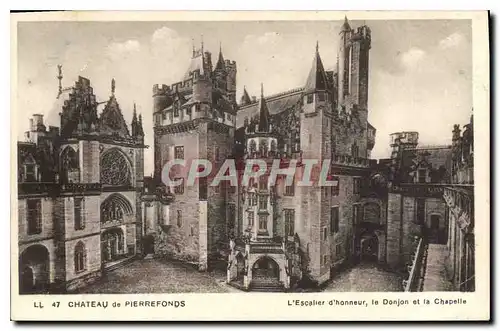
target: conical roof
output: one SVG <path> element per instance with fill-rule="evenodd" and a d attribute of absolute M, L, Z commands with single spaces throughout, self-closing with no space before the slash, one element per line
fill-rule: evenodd
<path fill-rule="evenodd" d="M 309 74 L 306 81 L 305 88 L 304 87 L 305 92 L 310 92 L 316 90 L 327 90 L 327 81 L 325 72 L 319 52 L 319 48 L 317 43 L 315 55 L 313 61 Z"/>
<path fill-rule="evenodd" d="M 261 83 L 261 96 L 259 102 L 259 118 L 258 131 L 261 132 L 269 132 L 270 116 L 266 101 L 263 94 L 263 86 Z"/>

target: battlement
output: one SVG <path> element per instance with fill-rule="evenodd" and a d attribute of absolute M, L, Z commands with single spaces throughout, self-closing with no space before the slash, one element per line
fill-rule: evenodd
<path fill-rule="evenodd" d="M 370 40 L 371 38 L 371 31 L 369 27 L 364 25 L 363 26 L 357 27 L 356 30 L 353 30 L 351 36 L 351 40 L 353 41 L 365 39 Z"/>
<path fill-rule="evenodd" d="M 199 69 L 193 72 L 192 78 L 187 79 L 182 81 L 179 81 L 170 85 L 160 84 L 153 84 L 153 95 L 169 95 L 177 91 L 182 92 L 191 89 L 197 81 L 208 80 L 208 78 L 200 74 Z"/>
<path fill-rule="evenodd" d="M 169 94 L 171 90 L 171 89 L 169 85 L 161 84 L 154 84 L 153 87 L 153 93 L 154 95 L 161 94 Z"/>
<path fill-rule="evenodd" d="M 226 59 L 225 62 L 226 67 L 230 67 L 232 68 L 236 67 L 236 61 L 232 61 L 228 59 Z"/>
<path fill-rule="evenodd" d="M 391 145 L 394 145 L 400 143 L 405 144 L 418 144 L 419 133 L 414 131 L 404 131 L 402 132 L 397 132 L 390 134 L 390 141 Z"/>

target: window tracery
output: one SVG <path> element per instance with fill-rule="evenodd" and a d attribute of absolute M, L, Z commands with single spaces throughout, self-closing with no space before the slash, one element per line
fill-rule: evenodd
<path fill-rule="evenodd" d="M 117 150 L 113 149 L 104 154 L 101 159 L 101 184 L 106 185 L 127 186 L 131 185 L 131 176 L 129 163 L 123 154 Z"/>

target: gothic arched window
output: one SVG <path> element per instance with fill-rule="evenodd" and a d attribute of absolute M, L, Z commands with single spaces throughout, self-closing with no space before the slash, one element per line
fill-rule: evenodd
<path fill-rule="evenodd" d="M 112 222 L 116 222 L 123 223 L 124 219 L 124 216 L 133 214 L 133 210 L 131 204 L 121 195 L 117 194 L 113 194 L 106 199 L 101 205 L 101 223 Z"/>
<path fill-rule="evenodd" d="M 84 243 L 80 241 L 76 244 L 74 254 L 74 262 L 75 272 L 78 273 L 84 271 L 86 268 L 86 251 Z"/>
<path fill-rule="evenodd" d="M 272 140 L 271 143 L 271 151 L 273 155 L 277 152 L 277 142 L 274 140 Z"/>
<path fill-rule="evenodd" d="M 101 184 L 106 185 L 127 186 L 131 186 L 131 175 L 130 166 L 128 161 L 122 152 L 116 149 L 112 149 L 105 153 L 101 158 Z"/>
<path fill-rule="evenodd" d="M 261 156 L 267 156 L 268 149 L 268 145 L 266 140 L 261 140 L 259 146 L 259 151 Z"/>
<path fill-rule="evenodd" d="M 63 151 L 61 154 L 61 182 L 66 183 L 79 182 L 80 178 L 79 167 L 79 158 L 78 154 L 72 147 L 68 146 Z"/>
<path fill-rule="evenodd" d="M 250 140 L 249 147 L 250 156 L 251 155 L 253 155 L 256 151 L 256 144 L 255 140 Z"/>

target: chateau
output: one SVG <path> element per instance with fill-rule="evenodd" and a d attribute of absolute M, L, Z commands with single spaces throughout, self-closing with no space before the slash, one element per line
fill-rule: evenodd
<path fill-rule="evenodd" d="M 46 128 L 41 115 L 35 115 L 25 141 L 18 143 L 19 260 L 21 293 L 29 293 L 55 288 L 68 291 L 83 286 L 111 268 L 120 266 L 133 257 L 150 256 L 179 260 L 193 264 L 201 271 L 211 270 L 220 262 L 226 265 L 227 283 L 245 290 L 284 290 L 309 285 L 321 285 L 334 277 L 340 269 L 366 260 L 408 275 L 407 285 L 418 291 L 418 279 L 412 276 L 422 264 L 423 252 L 433 244 L 446 246 L 450 257 L 447 264 L 456 290 L 473 290 L 474 261 L 473 238 L 472 121 L 462 135 L 458 126 L 453 130 L 453 146 L 419 146 L 417 132 L 398 132 L 391 135 L 392 156 L 382 160 L 371 160 L 371 152 L 375 144 L 376 130 L 368 121 L 369 56 L 371 45 L 371 30 L 365 25 L 352 29 L 346 18 L 340 30 L 337 67 L 332 71 L 325 70 L 318 45 L 312 50 L 310 71 L 302 87 L 266 97 L 263 85 L 259 97 L 251 97 L 244 88 L 240 101 L 236 99 L 237 63 L 225 58 L 221 49 L 214 65 L 210 52 L 201 47 L 192 51 L 190 64 L 181 80 L 175 84 L 153 86 L 154 154 L 154 176 L 144 178 L 144 133 L 141 117 L 134 112 L 130 133 L 114 94 L 115 82 L 101 115 L 96 114 L 98 105 L 88 79 L 81 77 L 70 90 L 60 87 L 56 110 L 61 113 L 61 127 Z M 237 164 L 258 160 L 270 166 L 275 159 L 280 159 L 283 167 L 295 163 L 297 170 L 294 180 L 288 183 L 282 173 L 275 186 L 268 181 L 269 172 L 246 185 L 233 186 L 224 180 L 217 186 L 210 185 L 212 177 L 200 178 L 191 186 L 182 167 L 171 168 L 170 177 L 183 183 L 170 189 L 162 182 L 164 164 L 175 159 L 185 160 L 187 170 L 193 160 L 206 159 L 214 166 L 213 173 L 229 158 Z M 328 175 L 334 186 L 301 186 L 296 183 L 305 172 L 307 160 L 331 160 Z"/>
<path fill-rule="evenodd" d="M 50 289 L 54 291 L 70 291 L 100 277 L 103 270 L 140 253 L 142 224 L 140 197 L 142 191 L 144 138 L 141 115 L 137 116 L 134 110 L 130 132 L 114 95 L 115 83 L 112 81 L 112 94 L 107 102 L 98 102 L 88 79 L 80 77 L 73 87 L 64 89 L 60 85 L 58 99 L 53 108 L 60 113 L 61 127 L 45 126 L 42 115 L 34 115 L 30 122 L 30 129 L 25 135 L 25 142 L 18 142 L 18 151 L 19 281 L 21 293 L 43 292 Z M 98 104 L 106 104 L 99 117 L 97 110 Z"/>

